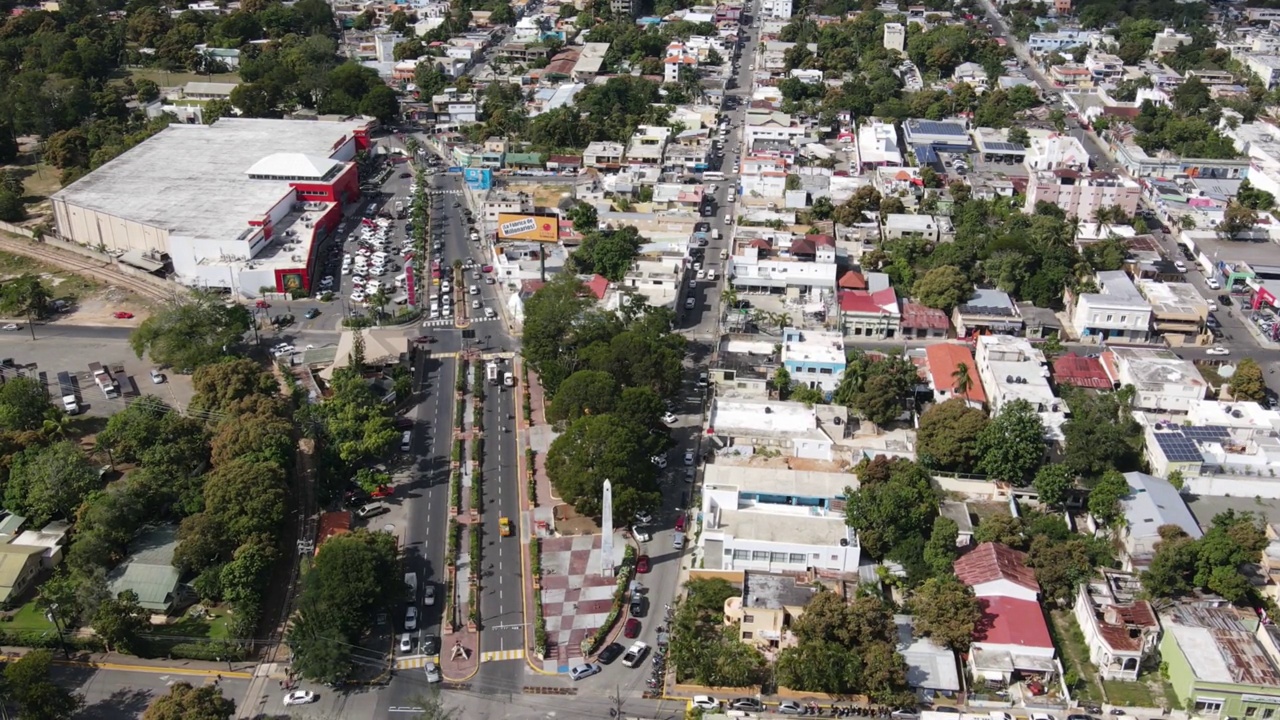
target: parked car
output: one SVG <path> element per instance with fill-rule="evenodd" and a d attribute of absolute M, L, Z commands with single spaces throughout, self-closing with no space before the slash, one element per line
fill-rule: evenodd
<path fill-rule="evenodd" d="M 418 621 L 418 611 L 416 607 L 411 606 L 406 611 L 404 622 L 404 629 L 407 631 L 412 631 L 416 630 Z"/>
<path fill-rule="evenodd" d="M 287 706 L 302 705 L 314 702 L 318 699 L 318 695 L 312 691 L 302 690 L 296 690 L 290 692 L 283 697 L 283 704 Z"/>
<path fill-rule="evenodd" d="M 594 663 L 585 663 L 572 667 L 569 672 L 570 676 L 574 681 L 578 681 L 594 675 L 600 673 L 602 669 L 601 665 Z"/>
<path fill-rule="evenodd" d="M 633 618 L 629 618 L 624 625 L 624 637 L 631 639 L 637 638 L 640 633 L 642 625 L 640 620 Z"/>
<path fill-rule="evenodd" d="M 612 663 L 624 653 L 625 649 L 621 644 L 614 642 L 607 645 L 599 654 L 597 658 L 600 663 L 608 665 Z"/>
<path fill-rule="evenodd" d="M 440 650 L 440 637 L 431 635 L 422 637 L 419 650 L 421 653 L 429 656 L 438 654 Z"/>
<path fill-rule="evenodd" d="M 1230 354 L 1230 350 L 1222 346 L 1215 346 L 1205 351 L 1207 355 L 1216 356 L 1225 356 Z"/>
<path fill-rule="evenodd" d="M 666 412 L 662 417 L 662 422 L 668 425 L 672 425 L 678 422 L 678 417 L 674 414 L 670 412 Z"/>
<path fill-rule="evenodd" d="M 746 697 L 741 697 L 730 701 L 729 706 L 731 709 L 752 712 L 763 712 L 764 706 L 762 702 L 754 698 Z"/>
<path fill-rule="evenodd" d="M 694 465 L 695 461 L 695 452 L 691 449 L 684 452 L 684 463 L 686 466 L 690 466 Z"/>
<path fill-rule="evenodd" d="M 690 702 L 693 707 L 705 710 L 715 710 L 720 708 L 720 702 L 713 697 L 708 695 L 695 695 Z"/>
<path fill-rule="evenodd" d="M 428 683 L 437 683 L 441 682 L 441 674 L 437 665 L 433 662 L 427 661 L 424 666 L 424 673 Z"/>
<path fill-rule="evenodd" d="M 645 574 L 650 572 L 651 566 L 650 556 L 646 555 L 641 555 L 637 557 L 636 568 L 636 572 L 639 574 Z"/>
<path fill-rule="evenodd" d="M 785 700 L 780 702 L 776 710 L 779 714 L 794 715 L 799 715 L 804 713 L 804 708 L 797 702 L 793 700 Z"/>
<path fill-rule="evenodd" d="M 411 633 L 406 632 L 401 634 L 398 646 L 400 653 L 406 654 L 412 652 L 413 645 Z"/>

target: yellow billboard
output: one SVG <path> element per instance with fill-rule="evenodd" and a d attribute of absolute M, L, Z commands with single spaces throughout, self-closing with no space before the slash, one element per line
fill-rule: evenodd
<path fill-rule="evenodd" d="M 515 214 L 498 214 L 498 238 L 506 240 L 516 240 L 540 242 L 558 242 L 558 217 L 550 216 Z"/>

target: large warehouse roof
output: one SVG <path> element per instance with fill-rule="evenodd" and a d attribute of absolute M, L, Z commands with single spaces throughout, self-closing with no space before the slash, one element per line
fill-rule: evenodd
<path fill-rule="evenodd" d="M 289 184 L 284 180 L 248 179 L 246 172 L 271 155 L 293 153 L 328 158 L 338 141 L 367 126 L 367 119 L 350 122 L 224 118 L 211 125 L 173 125 L 116 158 L 54 195 L 53 199 L 146 225 L 167 229 L 176 236 L 220 240 L 233 239 L 246 229 L 250 219 L 260 219 L 288 192 Z"/>

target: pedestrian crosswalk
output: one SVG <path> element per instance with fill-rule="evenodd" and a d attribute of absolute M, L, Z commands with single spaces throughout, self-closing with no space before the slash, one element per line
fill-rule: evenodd
<path fill-rule="evenodd" d="M 455 321 L 451 318 L 440 318 L 421 322 L 422 327 L 450 327 L 455 326 Z M 498 318 L 480 317 L 475 318 L 470 318 L 469 322 L 473 324 L 478 323 L 496 320 Z"/>
<path fill-rule="evenodd" d="M 404 656 L 397 659 L 395 665 L 396 669 L 404 670 L 405 669 L 416 669 L 424 667 L 427 662 L 432 662 L 438 665 L 440 661 L 438 655 L 418 655 L 414 656 Z"/>
<path fill-rule="evenodd" d="M 480 659 L 481 663 L 489 662 L 524 659 L 524 649 L 515 649 L 513 650 L 506 650 L 483 652 Z"/>

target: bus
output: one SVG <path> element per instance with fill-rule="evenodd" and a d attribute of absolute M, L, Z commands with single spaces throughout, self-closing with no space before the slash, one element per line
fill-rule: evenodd
<path fill-rule="evenodd" d="M 709 171 L 703 173 L 703 181 L 721 181 L 725 180 L 725 176 L 723 172 L 717 171 Z"/>

